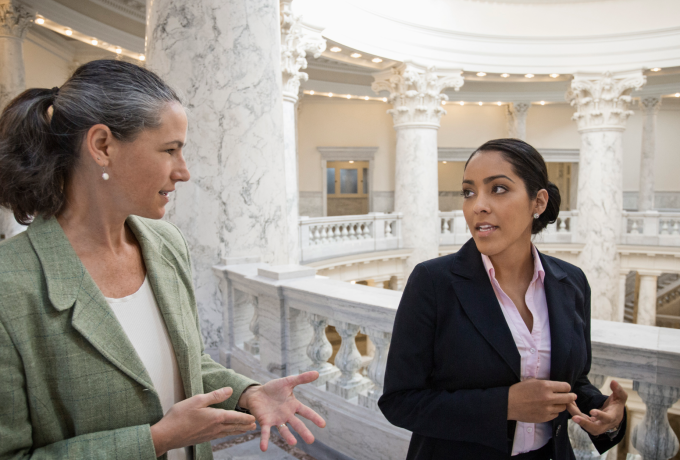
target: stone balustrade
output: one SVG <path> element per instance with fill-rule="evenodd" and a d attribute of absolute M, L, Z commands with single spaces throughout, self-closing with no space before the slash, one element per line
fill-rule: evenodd
<path fill-rule="evenodd" d="M 301 260 L 305 262 L 347 255 L 349 254 L 398 249 L 402 247 L 401 232 L 401 225 L 402 215 L 398 213 L 370 213 L 365 215 L 325 217 L 318 218 L 300 217 L 300 232 Z"/>
<path fill-rule="evenodd" d="M 299 399 L 321 413 L 329 423 L 326 430 L 311 428 L 319 441 L 355 459 L 383 459 L 404 458 L 410 437 L 408 432 L 390 425 L 378 410 L 377 401 L 382 393 L 384 374 L 394 318 L 401 296 L 400 292 L 351 284 L 314 275 L 314 269 L 303 266 L 272 266 L 256 263 L 215 266 L 214 271 L 221 280 L 225 317 L 224 329 L 226 339 L 220 351 L 221 363 L 261 381 L 315 369 L 320 373 L 319 381 L 296 390 Z M 645 460 L 666 460 L 677 453 L 678 441 L 667 420 L 666 412 L 680 397 L 680 330 L 592 320 L 592 380 L 600 386 L 606 376 L 630 379 L 647 407 L 646 418 L 632 430 L 632 443 Z M 356 347 L 355 337 L 360 331 L 366 334 L 376 349 L 365 376 L 360 373 L 362 358 Z M 329 363 L 331 347 L 324 333 L 328 325 L 334 325 L 343 340 L 334 364 Z M 572 440 L 581 451 L 577 458 L 587 458 L 587 441 L 573 428 Z M 257 348 L 244 345 L 256 338 L 259 342 Z"/>
<path fill-rule="evenodd" d="M 622 236 L 624 244 L 637 245 L 680 246 L 680 212 L 669 212 L 648 211 L 644 212 L 623 212 L 623 229 Z"/>

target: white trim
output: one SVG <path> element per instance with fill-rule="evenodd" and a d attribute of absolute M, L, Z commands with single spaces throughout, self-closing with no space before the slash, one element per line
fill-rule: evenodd
<path fill-rule="evenodd" d="M 545 162 L 556 162 L 579 163 L 579 149 L 539 149 L 538 150 L 543 157 Z M 449 161 L 466 162 L 476 147 L 438 147 L 438 161 Z"/>
<path fill-rule="evenodd" d="M 72 45 L 55 33 L 47 32 L 47 29 L 39 27 L 30 27 L 26 35 L 25 40 L 41 48 L 70 63 L 73 61 L 76 54 L 76 50 Z"/>
<path fill-rule="evenodd" d="M 323 210 L 322 215 L 327 217 L 327 161 L 347 161 L 351 160 L 358 161 L 369 161 L 369 185 L 368 189 L 369 199 L 369 212 L 373 212 L 373 191 L 375 172 L 374 156 L 379 147 L 316 147 L 321 155 L 322 189 L 323 196 L 322 201 Z"/>
<path fill-rule="evenodd" d="M 91 2 L 99 5 L 109 10 L 126 17 L 134 20 L 143 24 L 145 24 L 146 19 L 146 2 L 142 2 L 145 4 L 145 10 L 140 12 L 140 11 L 136 9 L 123 4 L 123 2 L 114 0 L 90 0 Z"/>
<path fill-rule="evenodd" d="M 52 0 L 32 0 L 33 9 L 40 15 L 57 23 L 86 35 L 89 35 L 98 39 L 129 50 L 133 52 L 143 54 L 145 49 L 145 41 L 144 39 L 120 30 L 100 22 L 60 4 Z"/>

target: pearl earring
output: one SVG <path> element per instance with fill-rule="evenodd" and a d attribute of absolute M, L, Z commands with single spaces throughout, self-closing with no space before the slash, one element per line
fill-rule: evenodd
<path fill-rule="evenodd" d="M 538 213 L 534 213 L 533 216 L 534 219 L 538 219 L 540 215 Z"/>
<path fill-rule="evenodd" d="M 103 170 L 102 179 L 106 181 L 109 180 L 109 174 L 105 172 L 105 168 L 103 166 L 102 168 Z"/>

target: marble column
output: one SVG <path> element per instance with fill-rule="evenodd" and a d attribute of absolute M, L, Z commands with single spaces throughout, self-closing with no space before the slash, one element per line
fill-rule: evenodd
<path fill-rule="evenodd" d="M 644 120 L 642 138 L 642 144 L 638 201 L 638 211 L 648 211 L 654 209 L 654 195 L 655 191 L 654 170 L 654 161 L 656 141 L 656 128 L 657 114 L 661 104 L 661 96 L 656 96 L 652 97 L 642 97 L 640 105 L 644 113 Z"/>
<path fill-rule="evenodd" d="M 0 0 L 0 113 L 12 99 L 25 90 L 25 73 L 23 57 L 23 40 L 28 26 L 32 23 L 34 15 L 17 1 L 11 0 Z M 22 227 L 18 224 L 9 210 L 0 207 L 0 239 L 9 238 L 20 231 Z"/>
<path fill-rule="evenodd" d="M 531 102 L 512 102 L 507 107 L 508 137 L 524 140 L 526 141 L 526 121 L 528 110 L 531 106 Z"/>
<path fill-rule="evenodd" d="M 657 293 L 657 280 L 661 273 L 660 271 L 646 270 L 637 270 L 640 278 L 637 307 L 637 313 L 636 324 L 656 326 Z"/>
<path fill-rule="evenodd" d="M 292 0 L 282 0 L 280 4 L 281 46 L 281 66 L 282 74 L 284 162 L 286 185 L 286 214 L 289 231 L 296 238 L 290 238 L 288 252 L 289 259 L 288 263 L 297 264 L 300 260 L 300 250 L 298 234 L 299 224 L 299 204 L 297 148 L 297 130 L 296 107 L 300 83 L 308 79 L 308 75 L 300 70 L 307 67 L 306 52 L 312 53 L 314 58 L 318 58 L 325 49 L 326 43 L 319 31 L 311 32 L 303 28 L 300 17 L 292 12 Z"/>
<path fill-rule="evenodd" d="M 176 88 L 183 97 L 189 121 L 187 142 L 184 153 L 192 178 L 188 183 L 178 184 L 176 195 L 167 212 L 167 218 L 178 225 L 186 237 L 194 264 L 194 281 L 202 331 L 207 348 L 216 348 L 222 340 L 222 294 L 211 267 L 224 259 L 240 257 L 260 257 L 261 261 L 274 265 L 287 263 L 292 259 L 290 239 L 297 238 L 297 232 L 292 236 L 287 217 L 287 185 L 283 129 L 279 0 L 152 0 L 147 8 L 146 47 L 147 66 Z"/>
<path fill-rule="evenodd" d="M 583 269 L 591 286 L 592 318 L 613 320 L 617 310 L 619 283 L 619 259 L 617 248 L 621 232 L 622 208 L 622 162 L 623 152 L 622 139 L 627 119 L 633 113 L 629 109 L 632 91 L 640 88 L 647 82 L 641 71 L 627 73 L 575 74 L 566 98 L 577 110 L 573 116 L 581 136 L 580 163 L 578 183 L 578 205 L 579 217 L 576 233 L 576 240 L 585 244 L 577 260 L 577 265 Z"/>
<path fill-rule="evenodd" d="M 372 88 L 375 92 L 386 91 L 390 93 L 389 99 L 393 107 L 388 113 L 392 114 L 396 133 L 395 199 L 395 211 L 403 213 L 402 228 L 403 245 L 407 248 L 413 248 L 413 252 L 406 262 L 405 277 L 407 277 L 418 263 L 438 256 L 440 232 L 440 222 L 438 216 L 438 171 L 437 132 L 441 116 L 445 114 L 442 103 L 448 97 L 441 92 L 446 88 L 460 89 L 464 82 L 461 71 L 452 72 L 445 76 L 438 75 L 432 67 L 424 70 L 405 64 L 398 68 L 376 74 Z"/>

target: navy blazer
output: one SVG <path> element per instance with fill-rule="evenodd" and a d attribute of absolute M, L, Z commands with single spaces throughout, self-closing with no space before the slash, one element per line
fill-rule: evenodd
<path fill-rule="evenodd" d="M 470 239 L 457 253 L 427 261 L 417 265 L 408 280 L 396 316 L 385 376 L 384 394 L 379 401 L 380 410 L 391 423 L 413 432 L 407 459 L 509 460 L 516 422 L 507 420 L 508 394 L 510 385 L 520 382 L 521 358 L 492 287 L 474 240 Z M 587 379 L 591 363 L 590 326 L 590 288 L 583 272 L 576 266 L 539 253 L 545 273 L 544 281 L 551 335 L 551 380 L 568 382 L 577 396 L 577 404 L 583 413 L 602 406 L 607 398 Z M 568 412 L 564 411 L 552 421 L 554 446 L 552 460 L 574 460 L 574 456 L 567 433 Z M 611 440 L 607 434 L 591 438 L 599 452 L 604 452 L 619 442 L 627 430 L 624 422 L 616 438 Z"/>

